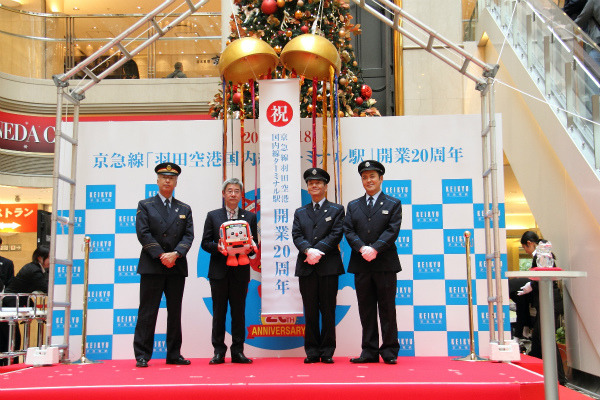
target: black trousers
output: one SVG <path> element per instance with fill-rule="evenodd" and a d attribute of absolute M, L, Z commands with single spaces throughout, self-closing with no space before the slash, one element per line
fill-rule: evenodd
<path fill-rule="evenodd" d="M 231 354 L 235 354 L 243 352 L 246 335 L 245 316 L 245 308 L 249 282 L 245 279 L 241 280 L 235 277 L 230 269 L 225 278 L 219 279 L 210 279 L 210 283 L 213 306 L 213 315 L 211 340 L 215 354 L 225 354 L 227 350 L 225 343 L 226 319 L 227 310 L 229 305 L 231 312 L 231 331 L 232 335 Z"/>
<path fill-rule="evenodd" d="M 397 287 L 397 278 L 395 272 L 372 272 L 368 273 L 355 273 L 355 285 L 362 328 L 362 349 L 361 356 L 367 358 L 376 358 L 380 355 L 385 358 L 397 357 L 399 350 L 398 331 L 397 326 L 395 300 Z M 379 347 L 379 334 L 377 320 L 378 311 L 381 328 L 382 343 Z"/>
<path fill-rule="evenodd" d="M 332 357 L 335 351 L 336 345 L 335 315 L 339 275 L 319 276 L 314 270 L 310 275 L 299 277 L 299 286 L 304 308 L 305 322 L 305 326 L 304 345 L 307 357 Z"/>
<path fill-rule="evenodd" d="M 143 358 L 147 360 L 151 359 L 153 351 L 155 328 L 162 294 L 165 294 L 167 309 L 167 330 L 166 334 L 167 354 L 167 359 L 178 359 L 182 342 L 181 314 L 183 293 L 185 284 L 185 277 L 181 275 L 143 274 L 140 277 L 140 303 L 137 322 L 134 335 L 134 352 L 136 359 Z"/>

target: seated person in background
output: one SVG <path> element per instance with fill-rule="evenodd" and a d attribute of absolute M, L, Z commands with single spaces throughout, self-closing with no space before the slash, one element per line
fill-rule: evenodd
<path fill-rule="evenodd" d="M 48 271 L 50 263 L 49 257 L 50 249 L 46 246 L 40 246 L 32 253 L 32 262 L 27 264 L 21 268 L 15 277 L 10 280 L 4 291 L 6 293 L 28 293 L 39 292 L 48 293 Z M 16 297 L 9 296 L 4 298 L 3 302 L 3 306 L 8 307 L 16 307 Z M 18 328 L 15 337 L 15 349 L 20 349 L 21 336 Z M 27 297 L 22 296 L 19 300 L 19 306 L 27 306 Z M 8 351 L 8 347 L 4 348 L 0 348 L 0 352 Z"/>

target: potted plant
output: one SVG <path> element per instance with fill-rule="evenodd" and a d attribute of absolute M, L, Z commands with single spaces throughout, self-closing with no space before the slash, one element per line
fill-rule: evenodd
<path fill-rule="evenodd" d="M 556 334 L 555 334 L 557 346 L 562 360 L 564 371 L 567 372 L 568 370 L 568 363 L 566 345 L 565 329 L 564 326 L 560 326 L 556 331 Z"/>

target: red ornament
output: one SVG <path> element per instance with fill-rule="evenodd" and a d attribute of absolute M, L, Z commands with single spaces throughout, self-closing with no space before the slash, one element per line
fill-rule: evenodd
<path fill-rule="evenodd" d="M 233 94 L 232 101 L 235 104 L 239 104 L 241 99 L 241 94 L 238 92 L 237 92 Z"/>
<path fill-rule="evenodd" d="M 363 104 L 363 99 L 362 97 L 358 97 L 355 99 L 355 103 L 360 106 L 361 105 Z"/>
<path fill-rule="evenodd" d="M 278 9 L 277 2 L 274 0 L 263 0 L 261 7 L 262 12 L 269 15 L 274 13 Z"/>
<path fill-rule="evenodd" d="M 370 98 L 372 94 L 372 90 L 368 85 L 364 84 L 361 87 L 361 95 L 364 99 L 368 99 Z"/>
<path fill-rule="evenodd" d="M 309 29 L 310 28 L 306 25 L 303 25 L 301 28 L 302 33 L 306 34 L 307 32 L 308 34 Z"/>

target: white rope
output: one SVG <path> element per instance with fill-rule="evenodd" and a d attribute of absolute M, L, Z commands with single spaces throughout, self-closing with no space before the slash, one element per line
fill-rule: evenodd
<path fill-rule="evenodd" d="M 600 123 L 594 121 L 575 113 L 569 111 L 565 109 L 560 107 L 556 107 L 555 105 L 549 103 L 547 100 L 536 97 L 504 82 L 498 79 L 494 79 L 494 83 L 499 83 L 519 93 L 537 101 L 545 104 L 552 108 L 556 108 L 559 111 L 565 112 L 565 113 L 573 116 L 584 121 L 600 126 Z"/>
<path fill-rule="evenodd" d="M 507 32 L 508 33 L 504 35 L 504 39 L 496 62 L 499 66 L 500 59 L 508 39 L 508 34 L 510 33 L 510 29 L 514 20 L 514 16 L 516 11 L 517 3 L 518 2 L 514 2 L 514 4 L 512 12 L 510 21 L 508 25 Z"/>

